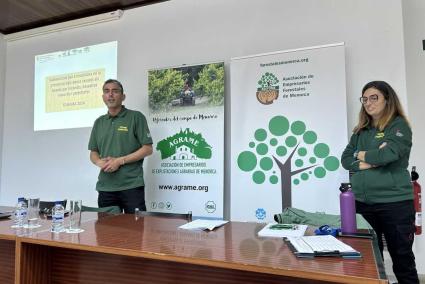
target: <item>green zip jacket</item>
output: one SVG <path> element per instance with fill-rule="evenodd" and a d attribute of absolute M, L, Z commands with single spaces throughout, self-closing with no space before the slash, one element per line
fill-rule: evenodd
<path fill-rule="evenodd" d="M 382 132 L 377 129 L 372 127 L 368 127 L 362 130 L 357 134 L 353 134 L 341 157 L 342 166 L 352 173 L 350 180 L 356 200 L 369 204 L 395 202 L 407 200 L 413 200 L 413 191 L 410 176 L 407 169 L 412 143 L 412 132 L 407 122 L 402 117 L 395 117 Z M 354 156 L 357 151 L 366 151 L 365 158 L 365 162 L 375 167 L 365 170 L 359 170 L 359 160 Z M 386 141 L 386 147 L 379 148 Z"/>

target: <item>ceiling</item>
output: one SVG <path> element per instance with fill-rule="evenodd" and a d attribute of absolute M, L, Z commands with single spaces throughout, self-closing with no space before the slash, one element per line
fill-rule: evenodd
<path fill-rule="evenodd" d="M 0 0 L 0 33 L 4 34 L 8 34 L 48 25 L 54 24 L 67 21 L 109 12 L 119 9 L 128 9 L 152 4 L 169 0 Z"/>

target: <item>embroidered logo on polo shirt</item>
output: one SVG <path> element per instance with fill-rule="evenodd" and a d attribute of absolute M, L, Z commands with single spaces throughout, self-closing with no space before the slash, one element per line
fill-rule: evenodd
<path fill-rule="evenodd" d="M 127 126 L 119 126 L 117 130 L 119 131 L 128 132 L 128 130 Z"/>
<path fill-rule="evenodd" d="M 395 135 L 398 137 L 403 137 L 404 136 L 400 131 L 398 128 Z"/>
<path fill-rule="evenodd" d="M 375 137 L 376 139 L 380 139 L 384 137 L 385 136 L 384 132 L 378 132 Z"/>

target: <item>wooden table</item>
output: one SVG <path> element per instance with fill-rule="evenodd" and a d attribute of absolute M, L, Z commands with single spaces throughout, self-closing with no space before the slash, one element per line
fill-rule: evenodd
<path fill-rule="evenodd" d="M 15 263 L 20 259 L 15 257 L 17 246 L 17 239 L 24 236 L 32 236 L 36 235 L 38 231 L 44 231 L 50 229 L 50 221 L 44 218 L 39 220 L 41 227 L 35 229 L 13 228 L 12 229 L 13 221 L 11 218 L 4 218 L 0 220 L 0 283 L 15 283 Z M 0 211 L 4 212 L 7 211 L 12 211 L 15 209 L 12 207 L 0 206 Z"/>
<path fill-rule="evenodd" d="M 16 236 L 17 232 L 11 228 L 12 222 L 10 219 L 4 219 L 0 220 L 0 283 L 14 283 L 15 265 L 15 244 Z M 0 206 L 1 212 L 14 210 L 10 207 L 4 207 Z"/>
<path fill-rule="evenodd" d="M 20 243 L 18 240 L 23 237 L 37 238 L 38 234 L 42 232 L 46 232 L 50 230 L 51 220 L 42 215 L 40 217 L 39 223 L 41 227 L 34 229 L 12 228 L 13 222 L 12 218 L 6 218 L 0 219 L 0 284 L 19 283 L 17 275 L 18 271 L 16 269 L 20 263 L 20 255 L 16 251 L 20 250 Z M 97 219 L 98 215 L 97 213 L 85 213 L 83 219 L 85 221 Z M 13 211 L 13 207 L 0 206 L 0 211 L 4 212 L 7 211 Z"/>
<path fill-rule="evenodd" d="M 83 222 L 82 228 L 86 231 L 80 234 L 54 234 L 45 229 L 34 234 L 6 239 L 0 236 L 9 254 L 8 259 L 13 258 L 13 243 L 16 243 L 16 283 L 245 283 L 387 283 L 381 259 L 374 254 L 378 253 L 369 239 L 344 238 L 344 241 L 363 254 L 361 259 L 349 260 L 336 257 L 326 257 L 311 259 L 297 259 L 283 241 L 275 238 L 258 238 L 257 233 L 265 224 L 231 222 L 211 232 L 183 230 L 176 228 L 185 223 L 185 220 L 155 217 L 148 216 L 136 219 L 134 215 L 110 215 Z"/>

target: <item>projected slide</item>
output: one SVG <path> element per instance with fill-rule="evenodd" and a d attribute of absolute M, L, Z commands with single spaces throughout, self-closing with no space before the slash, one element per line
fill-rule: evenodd
<path fill-rule="evenodd" d="M 104 69 L 99 69 L 97 70 L 91 70 L 82 72 L 51 76 L 46 78 L 46 112 L 59 112 L 63 111 L 85 109 L 100 108 L 103 104 L 101 97 L 99 95 L 99 88 L 101 88 L 105 77 L 104 75 L 105 71 Z"/>
<path fill-rule="evenodd" d="M 107 79 L 117 77 L 117 42 L 111 42 L 91 46 L 83 47 L 35 56 L 34 101 L 34 131 L 43 130 L 85 127 L 91 127 L 95 119 L 107 111 L 102 99 L 102 88 L 103 82 Z"/>

